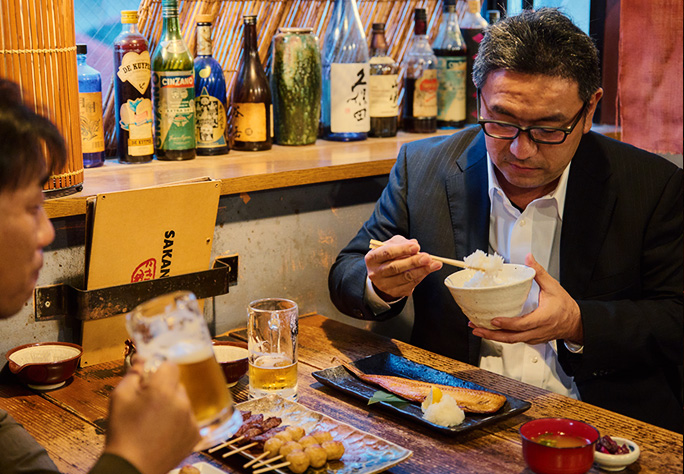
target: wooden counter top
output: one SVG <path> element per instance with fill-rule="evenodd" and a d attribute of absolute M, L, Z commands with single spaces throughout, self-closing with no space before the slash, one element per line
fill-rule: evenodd
<path fill-rule="evenodd" d="M 109 160 L 100 168 L 86 169 L 82 191 L 65 197 L 46 200 L 45 209 L 50 218 L 85 214 L 85 202 L 88 197 L 103 193 L 155 186 L 205 176 L 221 180 L 221 195 L 235 194 L 347 179 L 386 175 L 391 169 L 402 144 L 435 135 L 454 133 L 450 130 L 429 134 L 410 134 L 401 132 L 394 138 L 373 138 L 357 142 L 335 142 L 319 140 L 315 145 L 292 147 L 274 145 L 271 151 L 249 152 L 231 151 L 226 155 L 211 157 L 198 157 L 193 160 L 178 162 L 154 161 L 144 164 L 121 164 L 114 160 Z"/>

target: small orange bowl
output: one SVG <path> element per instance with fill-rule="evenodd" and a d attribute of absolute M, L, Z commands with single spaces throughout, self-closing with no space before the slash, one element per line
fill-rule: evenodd
<path fill-rule="evenodd" d="M 228 385 L 233 386 L 248 372 L 248 359 L 249 353 L 247 343 L 243 342 L 213 341 L 213 347 L 215 356 L 217 361 L 221 367 Z"/>
<path fill-rule="evenodd" d="M 6 354 L 10 371 L 17 376 L 20 380 L 31 388 L 38 390 L 50 390 L 58 388 L 64 385 L 68 379 L 72 377 L 79 364 L 83 351 L 81 346 L 74 344 L 62 342 L 44 342 L 38 343 L 21 345 L 10 350 Z"/>

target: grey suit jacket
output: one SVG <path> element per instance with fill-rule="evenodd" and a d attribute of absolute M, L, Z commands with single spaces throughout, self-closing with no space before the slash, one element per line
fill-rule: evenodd
<path fill-rule="evenodd" d="M 585 339 L 583 355 L 570 354 L 559 340 L 559 357 L 565 371 L 574 377 L 584 401 L 674 430 L 682 431 L 682 361 L 684 348 L 683 277 L 682 171 L 660 157 L 591 132 L 582 138 L 570 171 L 563 218 L 560 254 L 560 283 L 577 300 L 582 312 Z M 366 273 L 364 258 L 370 238 L 385 240 L 396 234 L 417 239 L 423 251 L 460 259 L 479 249 L 488 251 L 490 202 L 487 191 L 487 169 L 484 136 L 477 126 L 452 135 L 416 141 L 403 146 L 385 189 L 370 218 L 341 254 L 330 271 L 329 286 L 332 300 L 339 310 L 356 318 L 382 320 L 390 318 L 402 311 L 404 300 L 385 313 L 376 316 L 363 302 Z M 467 320 L 442 282 L 454 270 L 446 267 L 426 278 L 414 291 L 415 320 L 410 342 L 418 346 L 477 366 L 481 341 L 467 328 Z"/>

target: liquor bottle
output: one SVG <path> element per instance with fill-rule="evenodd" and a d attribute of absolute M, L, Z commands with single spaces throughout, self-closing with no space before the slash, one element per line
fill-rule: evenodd
<path fill-rule="evenodd" d="M 499 10 L 487 10 L 487 23 L 491 25 L 497 23 L 500 19 L 500 15 L 501 15 Z"/>
<path fill-rule="evenodd" d="M 398 65 L 388 53 L 388 48 L 385 36 L 385 24 L 375 22 L 372 26 L 372 32 L 370 52 L 370 74 L 369 78 L 370 100 L 370 131 L 368 135 L 372 137 L 392 137 L 397 135 L 398 111 L 397 103 L 399 86 L 398 81 Z"/>
<path fill-rule="evenodd" d="M 467 55 L 466 72 L 466 123 L 470 124 L 477 123 L 476 100 L 476 96 L 477 92 L 472 79 L 472 74 L 473 64 L 479 48 L 479 44 L 483 38 L 482 32 L 488 25 L 486 21 L 480 14 L 480 4 L 479 0 L 468 0 L 467 9 L 462 18 L 459 24 L 461 31 L 466 43 Z"/>
<path fill-rule="evenodd" d="M 194 77 L 193 60 L 180 32 L 178 17 L 178 0 L 162 0 L 162 11 L 163 23 L 160 41 L 155 50 L 152 61 L 152 70 L 155 136 L 155 153 L 158 160 L 187 160 L 195 158 L 195 128 Z"/>
<path fill-rule="evenodd" d="M 427 17 L 425 9 L 415 8 L 415 17 L 414 35 L 410 46 L 404 58 L 403 64 L 405 68 L 403 113 L 402 117 L 404 130 L 408 132 L 421 133 L 430 133 L 436 131 L 437 112 L 437 91 L 438 87 L 437 72 L 437 60 L 427 39 Z"/>
<path fill-rule="evenodd" d="M 114 42 L 114 81 L 117 148 L 120 163 L 141 163 L 151 161 L 154 157 L 153 108 L 151 98 L 150 56 L 147 41 L 137 30 L 138 13 L 134 10 L 122 10 L 121 15 L 122 30 Z"/>
<path fill-rule="evenodd" d="M 370 72 L 368 47 L 355 0 L 335 0 L 333 12 L 324 39 L 322 55 L 323 85 L 321 122 L 323 138 L 327 140 L 342 141 L 366 140 L 370 128 L 369 93 L 368 87 Z"/>
<path fill-rule="evenodd" d="M 104 162 L 105 155 L 104 151 L 105 147 L 104 139 L 101 82 L 101 74 L 86 63 L 87 44 L 77 44 L 77 64 L 79 99 L 79 109 L 83 160 L 84 168 L 100 167 Z"/>
<path fill-rule="evenodd" d="M 228 153 L 229 149 L 226 138 L 227 127 L 226 104 L 226 85 L 222 67 L 212 56 L 212 50 L 211 31 L 212 19 L 211 15 L 197 15 L 197 55 L 194 61 L 195 98 L 196 138 L 196 155 L 208 156 Z"/>
<path fill-rule="evenodd" d="M 456 10 L 456 0 L 445 0 L 441 25 L 432 47 L 438 60 L 438 104 L 437 127 L 441 129 L 460 128 L 465 124 L 466 109 L 466 51 L 465 42 L 460 32 Z"/>
<path fill-rule="evenodd" d="M 257 47 L 257 36 L 256 29 L 257 19 L 256 15 L 244 15 L 243 42 L 243 53 L 242 60 L 232 95 L 232 148 L 236 150 L 254 151 L 271 149 L 272 145 L 271 119 L 272 115 L 272 102 L 269 84 L 260 60 Z"/>

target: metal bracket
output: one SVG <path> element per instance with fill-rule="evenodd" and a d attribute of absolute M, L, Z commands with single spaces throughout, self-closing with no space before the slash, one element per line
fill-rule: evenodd
<path fill-rule="evenodd" d="M 200 299 L 229 293 L 229 287 L 237 284 L 238 270 L 238 255 L 231 255 L 215 259 L 212 269 L 203 271 L 92 290 L 82 290 L 66 284 L 53 285 L 35 288 L 35 321 L 46 321 L 71 317 L 83 321 L 101 319 L 128 312 L 141 303 L 159 295 L 180 290 L 192 291 Z"/>

